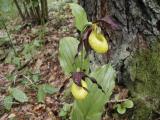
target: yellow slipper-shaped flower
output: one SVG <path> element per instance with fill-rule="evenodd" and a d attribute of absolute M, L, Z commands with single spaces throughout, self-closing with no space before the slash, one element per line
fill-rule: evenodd
<path fill-rule="evenodd" d="M 106 39 L 103 34 L 99 31 L 97 25 L 95 24 L 93 24 L 93 29 L 90 35 L 89 36 L 89 43 L 92 49 L 98 53 L 104 53 L 108 51 L 108 44 Z"/>
<path fill-rule="evenodd" d="M 81 100 L 85 99 L 88 94 L 88 93 L 84 88 L 77 86 L 73 81 L 72 87 L 71 85 L 71 89 L 72 95 L 73 95 L 75 99 L 80 100 Z M 87 90 L 87 83 L 86 82 L 82 80 L 81 82 L 83 87 L 85 87 Z"/>

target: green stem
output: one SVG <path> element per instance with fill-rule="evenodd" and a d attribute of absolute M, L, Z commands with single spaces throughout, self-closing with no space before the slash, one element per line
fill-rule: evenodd
<path fill-rule="evenodd" d="M 81 65 L 80 70 L 82 71 L 83 70 L 83 66 L 84 56 L 84 49 L 83 51 L 84 48 L 82 44 L 81 58 Z M 82 31 L 80 35 L 81 36 L 80 39 L 82 39 L 83 33 L 85 31 Z M 84 28 L 84 30 L 85 30 L 85 29 Z"/>
<path fill-rule="evenodd" d="M 81 70 L 83 70 L 83 60 L 84 62 L 83 55 L 83 48 L 82 46 L 81 57 Z"/>
<path fill-rule="evenodd" d="M 12 48 L 14 51 L 15 55 L 17 55 L 17 53 L 15 49 L 14 44 L 13 44 L 11 39 L 10 34 L 4 21 L 4 19 L 2 19 L 2 23 L 6 32 L 9 39 L 10 44 Z"/>

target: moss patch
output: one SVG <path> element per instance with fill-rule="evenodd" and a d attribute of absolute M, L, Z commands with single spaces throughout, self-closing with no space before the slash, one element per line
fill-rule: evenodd
<path fill-rule="evenodd" d="M 158 0 L 157 1 L 157 2 L 160 7 L 160 1 Z"/>
<path fill-rule="evenodd" d="M 133 117 L 131 117 L 135 120 L 152 120 L 154 116 L 153 112 L 160 112 L 160 43 L 158 42 L 152 45 L 151 49 L 139 50 L 134 56 L 131 62 L 130 63 L 129 71 L 131 76 L 132 82 L 133 80 L 134 85 L 130 85 L 129 88 L 133 97 L 134 97 L 135 103 L 136 104 L 135 109 L 133 113 Z"/>

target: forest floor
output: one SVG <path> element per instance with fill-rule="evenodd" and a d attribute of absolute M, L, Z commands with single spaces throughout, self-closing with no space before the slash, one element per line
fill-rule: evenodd
<path fill-rule="evenodd" d="M 118 36 L 123 36 L 123 29 L 112 34 L 112 30 L 108 30 L 110 35 L 113 40 L 109 39 L 107 41 L 109 45 L 109 49 L 107 53 L 98 55 L 95 51 L 91 52 L 88 62 L 89 66 L 87 69 L 91 69 L 91 74 L 86 73 L 88 76 L 94 77 L 98 80 L 94 75 L 92 76 L 92 69 L 110 63 L 113 68 L 114 73 L 117 75 L 113 85 L 110 95 L 105 95 L 111 98 L 103 98 L 103 109 L 100 113 L 95 111 L 98 107 L 98 102 L 102 102 L 99 99 L 99 93 L 97 89 L 94 90 L 98 93 L 95 97 L 90 96 L 91 99 L 86 99 L 87 102 L 79 105 L 77 103 L 82 101 L 76 101 L 71 94 L 69 85 L 65 88 L 63 92 L 59 94 L 59 88 L 63 85 L 65 80 L 70 77 L 65 75 L 61 68 L 59 60 L 59 44 L 62 38 L 67 37 L 73 37 L 79 39 L 84 36 L 79 34 L 75 26 L 75 20 L 67 3 L 72 2 L 76 2 L 78 0 L 48 0 L 49 20 L 45 23 L 40 25 L 35 23 L 35 21 L 29 20 L 22 21 L 18 15 L 18 11 L 14 5 L 6 6 L 1 5 L 1 0 L 0 2 L 0 6 L 3 6 L 6 11 L 2 14 L 0 10 L 0 120 L 67 120 L 80 118 L 92 118 L 93 116 L 102 120 L 128 120 L 132 119 L 137 120 L 160 120 L 160 93 L 159 89 L 160 83 L 159 76 L 160 78 L 160 57 L 159 52 L 160 48 L 159 35 L 151 45 L 147 45 L 147 40 L 142 36 L 149 32 L 132 34 L 130 32 L 127 37 L 131 34 L 132 38 L 127 41 L 122 37 L 120 40 Z M 100 85 L 105 86 L 112 86 L 108 83 L 111 81 L 105 73 L 112 77 L 112 72 L 104 71 L 104 75 L 98 73 L 99 79 L 105 81 Z M 67 62 L 72 63 L 71 61 L 76 61 L 73 56 L 72 55 L 72 60 L 65 54 L 70 53 L 73 55 L 72 52 L 68 52 L 68 48 L 72 47 L 60 47 L 67 51 L 64 55 Z M 113 65 L 109 58 L 116 60 L 117 65 Z M 149 21 L 143 26 L 148 26 L 152 25 Z M 100 63 L 99 59 L 105 60 L 105 63 Z M 84 66 L 82 57 L 80 65 Z M 133 54 L 128 55 L 133 48 Z M 116 56 L 112 58 L 111 57 L 114 52 Z M 73 66 L 67 63 L 67 67 Z M 107 82 L 101 78 L 107 78 Z M 143 13 L 142 15 L 142 24 L 143 22 Z M 131 39 L 134 41 L 132 47 L 132 43 Z M 74 112 L 77 114 L 73 117 Z M 11 10 L 7 10 L 7 6 Z M 83 54 L 79 54 L 79 56 L 83 56 Z M 63 59 L 61 59 L 61 63 L 63 63 Z M 127 100 L 131 101 L 127 104 Z M 76 49 L 71 50 L 76 52 Z M 115 79 L 115 74 L 114 77 L 110 79 Z M 106 93 L 109 93 L 110 88 Z M 94 88 L 92 84 L 89 85 Z M 74 70 L 78 68 L 75 64 L 76 68 Z M 63 70 L 66 70 L 64 66 Z M 78 16 L 83 17 L 78 14 Z M 88 83 L 92 81 L 87 81 Z"/>
<path fill-rule="evenodd" d="M 76 28 L 74 26 L 74 22 L 71 10 L 65 7 L 61 10 L 56 11 L 54 10 L 49 10 L 49 20 L 46 24 L 42 25 L 35 25 L 23 23 L 19 18 L 15 19 L 11 21 L 7 25 L 7 29 L 12 41 L 12 45 L 8 38 L 7 34 L 5 30 L 0 30 L 0 39 L 5 37 L 4 42 L 0 42 L 0 120 L 61 120 L 61 116 L 68 118 L 69 111 L 67 107 L 67 112 L 63 111 L 63 105 L 69 105 L 73 103 L 73 98 L 70 94 L 69 89 L 65 89 L 65 93 L 58 99 L 57 98 L 58 91 L 53 94 L 45 96 L 41 95 L 45 100 L 40 103 L 37 97 L 38 93 L 38 89 L 40 85 L 48 84 L 53 86 L 59 89 L 63 84 L 67 77 L 63 73 L 58 59 L 59 51 L 59 41 L 64 37 L 70 36 L 73 37 L 77 37 L 78 35 Z M 10 95 L 10 88 L 17 88 L 23 91 L 28 97 L 28 101 L 23 103 L 19 102 L 15 102 L 11 105 L 9 104 L 10 111 L 5 109 L 4 102 L 5 97 Z M 124 100 L 128 95 L 128 90 L 118 87 L 115 88 Z M 104 113 L 104 120 L 109 120 Z M 112 103 L 110 108 L 113 108 Z"/>
<path fill-rule="evenodd" d="M 13 29 L 14 28 L 18 30 L 15 32 L 9 32 L 13 40 L 12 41 L 15 47 L 18 54 L 19 60 L 20 58 L 20 63 L 14 62 L 16 65 L 14 65 L 12 59 L 10 63 L 5 60 L 8 59 L 9 54 L 7 53 L 14 50 L 9 46 L 3 46 L 3 55 L 0 60 L 5 62 L 0 62 L 0 101 L 2 102 L 5 96 L 9 94 L 8 89 L 13 86 L 19 88 L 25 92 L 29 98 L 28 102 L 24 103 L 15 103 L 13 104 L 10 112 L 6 111 L 4 107 L 0 107 L 0 120 L 6 120 L 10 119 L 25 120 L 27 119 L 32 120 L 59 120 L 58 113 L 60 110 L 60 104 L 64 103 L 56 100 L 56 94 L 48 95 L 45 99 L 44 105 L 37 102 L 37 91 L 31 85 L 38 85 L 46 83 L 50 84 L 58 88 L 61 86 L 66 77 L 64 75 L 60 67 L 58 59 L 58 51 L 59 43 L 60 39 L 66 36 L 76 36 L 76 30 L 73 26 L 73 19 L 70 10 L 66 9 L 60 12 L 50 11 L 49 16 L 49 22 L 41 27 L 36 25 L 31 27 L 22 28 L 22 25 L 19 29 L 17 25 L 22 24 L 15 20 L 11 22 L 9 29 Z M 24 45 L 31 43 L 36 40 L 37 41 L 42 40 L 40 44 L 42 45 L 38 45 L 38 50 L 34 50 L 33 54 L 27 56 L 31 58 L 27 62 L 23 60 L 27 58 L 23 55 Z M 38 78 L 35 82 L 31 79 L 32 75 L 36 74 L 38 70 Z M 23 79 L 29 79 L 31 86 L 27 83 L 22 83 Z M 18 64 L 21 64 L 21 67 L 17 67 L 17 63 Z M 1 29 L 0 33 L 3 35 L 3 31 Z M 32 48 L 28 52 L 32 53 Z M 31 75 L 30 75 L 26 72 L 30 71 Z M 13 56 L 9 57 L 14 60 Z M 3 106 L 3 103 L 1 103 L 0 106 Z"/>

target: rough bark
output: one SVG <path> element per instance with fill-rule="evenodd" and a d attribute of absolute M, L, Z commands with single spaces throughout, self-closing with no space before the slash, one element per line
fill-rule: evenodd
<path fill-rule="evenodd" d="M 42 12 L 41 19 L 43 19 L 45 22 L 48 18 L 48 11 L 47 0 L 41 0 L 41 10 Z"/>
<path fill-rule="evenodd" d="M 110 49 L 109 53 L 105 55 L 101 56 L 102 55 L 95 55 L 94 58 L 96 62 L 93 64 L 105 64 L 109 62 L 113 64 L 118 72 L 117 76 L 117 80 L 119 84 L 124 84 L 126 81 L 131 79 L 130 76 L 127 71 L 128 71 L 129 59 L 132 58 L 133 53 L 138 49 L 143 48 L 149 48 L 153 42 L 159 39 L 160 35 L 160 1 L 158 0 L 79 0 L 79 2 L 85 9 L 88 15 L 90 21 L 91 20 L 92 21 L 98 18 L 101 18 L 107 15 L 115 16 L 113 17 L 120 23 L 121 29 L 119 30 L 114 31 L 110 29 L 107 28 L 103 31 L 108 33 L 111 39 L 109 39 Z"/>
<path fill-rule="evenodd" d="M 160 4 L 158 0 L 157 1 L 149 0 L 118 0 L 120 1 L 114 0 L 79 0 L 79 2 L 85 9 L 87 13 L 90 20 L 95 20 L 95 19 L 103 17 L 107 15 L 111 15 L 114 16 L 121 26 L 121 30 L 115 31 L 106 28 L 106 30 L 111 38 L 109 41 L 110 45 L 110 55 L 102 56 L 106 59 L 99 58 L 101 59 L 98 59 L 100 63 L 104 63 L 108 62 L 108 58 L 110 57 L 110 61 L 116 66 L 120 69 L 124 69 L 122 68 L 126 58 L 138 47 L 144 47 L 148 45 L 157 39 L 160 33 L 159 31 L 160 27 Z M 123 80 L 123 76 L 119 76 L 119 81 Z"/>

